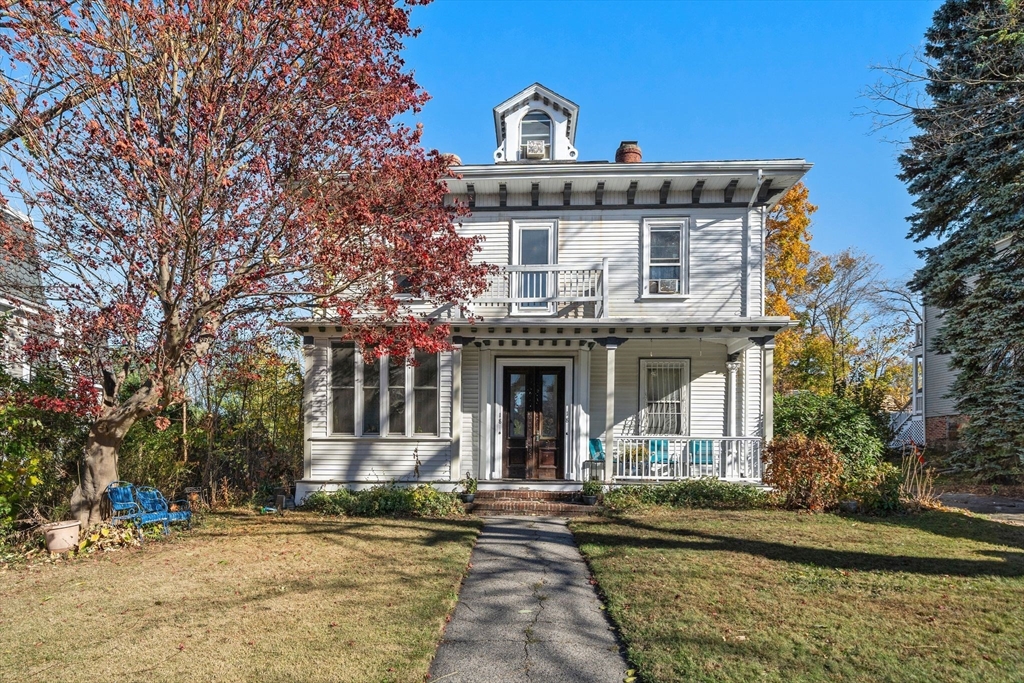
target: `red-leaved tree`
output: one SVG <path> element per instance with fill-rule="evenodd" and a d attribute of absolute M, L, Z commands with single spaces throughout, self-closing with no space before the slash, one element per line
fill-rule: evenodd
<path fill-rule="evenodd" d="M 100 520 L 103 489 L 117 476 L 117 450 L 131 425 L 182 399 L 183 380 L 192 367 L 218 353 L 219 344 L 239 327 L 261 327 L 275 317 L 322 313 L 380 351 L 404 355 L 412 348 L 443 349 L 448 330 L 410 316 L 396 286 L 412 287 L 419 299 L 438 304 L 466 301 L 482 284 L 487 269 L 470 264 L 476 242 L 456 235 L 457 209 L 443 206 L 448 159 L 419 148 L 420 132 L 395 121 L 427 99 L 399 59 L 404 39 L 414 36 L 407 5 L 385 0 L 48 0 L 3 0 L 0 45 L 8 71 L 1 103 L 21 137 L 3 148 L 6 192 L 21 194 L 35 221 L 28 234 L 38 251 L 22 248 L 22 259 L 38 258 L 54 319 L 31 350 L 58 352 L 68 367 L 102 386 L 102 400 L 89 434 L 80 484 L 72 499 L 73 514 L 85 524 Z M 18 255 L 16 231 L 7 231 L 4 247 Z M 54 107 L 76 92 L 84 95 L 54 116 Z M 58 84 L 51 97 L 41 84 Z"/>

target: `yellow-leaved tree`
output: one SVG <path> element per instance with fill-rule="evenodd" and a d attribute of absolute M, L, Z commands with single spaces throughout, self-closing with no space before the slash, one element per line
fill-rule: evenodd
<path fill-rule="evenodd" d="M 810 202 L 808 188 L 802 183 L 797 183 L 782 198 L 766 218 L 765 268 L 766 290 L 766 314 L 771 315 L 796 317 L 792 303 L 795 298 L 807 290 L 811 256 L 810 239 L 811 215 L 819 208 Z M 776 336 L 775 361 L 776 368 L 777 390 L 785 391 L 795 387 L 785 386 L 788 374 L 784 372 L 801 353 L 804 340 L 797 329 L 789 329 Z"/>

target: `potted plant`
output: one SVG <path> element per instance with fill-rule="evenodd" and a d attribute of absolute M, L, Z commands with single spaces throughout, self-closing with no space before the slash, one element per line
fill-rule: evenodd
<path fill-rule="evenodd" d="M 603 492 L 603 482 L 596 480 L 588 480 L 583 483 L 581 493 L 584 504 L 589 505 L 595 505 L 598 497 Z"/>
<path fill-rule="evenodd" d="M 462 502 L 467 503 L 473 503 L 478 484 L 476 479 L 472 477 L 470 472 L 467 472 L 463 480 L 460 481 L 463 491 L 460 495 Z"/>
<path fill-rule="evenodd" d="M 69 551 L 77 546 L 79 542 L 80 523 L 77 519 L 71 521 L 57 522 L 46 525 L 43 529 L 45 540 L 45 546 L 49 552 L 61 553 Z"/>

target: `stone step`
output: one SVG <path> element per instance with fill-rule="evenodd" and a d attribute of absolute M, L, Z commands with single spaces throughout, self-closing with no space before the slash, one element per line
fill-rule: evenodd
<path fill-rule="evenodd" d="M 475 495 L 475 501 L 506 500 L 523 500 L 565 502 L 578 500 L 579 495 L 578 491 L 552 491 L 534 490 L 502 489 L 500 490 L 478 490 Z"/>
<path fill-rule="evenodd" d="M 604 510 L 599 506 L 590 506 L 577 502 L 541 500 L 520 500 L 508 498 L 500 499 L 481 499 L 478 494 L 473 503 L 466 504 L 466 511 L 471 514 L 482 516 L 511 515 L 529 515 L 562 517 L 594 515 L 601 514 Z"/>

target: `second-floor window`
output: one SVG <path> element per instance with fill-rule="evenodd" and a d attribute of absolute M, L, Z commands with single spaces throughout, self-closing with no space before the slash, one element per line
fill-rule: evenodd
<path fill-rule="evenodd" d="M 404 359 L 385 356 L 378 358 L 371 353 L 361 354 L 353 343 L 334 343 L 331 349 L 330 379 L 331 385 L 331 434 L 338 435 L 377 437 L 412 436 L 435 436 L 439 434 L 439 355 L 416 351 L 414 363 L 407 363 Z"/>
<path fill-rule="evenodd" d="M 689 221 L 686 217 L 676 219 L 648 219 L 644 220 L 643 259 L 643 297 L 679 297 L 688 293 L 688 233 Z"/>

